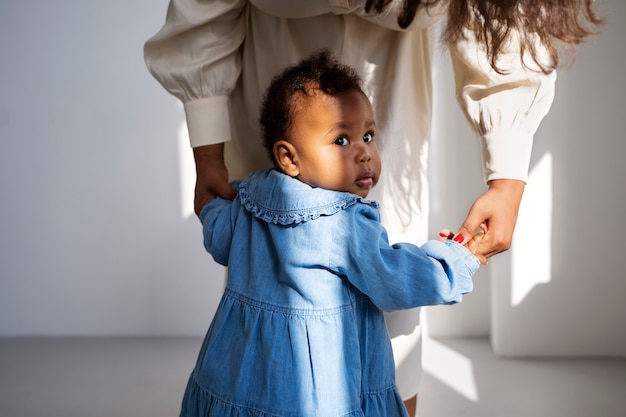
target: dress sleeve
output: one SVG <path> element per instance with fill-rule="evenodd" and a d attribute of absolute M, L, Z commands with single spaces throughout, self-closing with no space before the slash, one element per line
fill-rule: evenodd
<path fill-rule="evenodd" d="M 158 33 L 148 40 L 144 46 L 144 56 L 148 69 L 164 88 L 183 102 L 191 144 L 194 147 L 228 141 L 231 136 L 229 111 L 228 106 L 229 96 L 235 87 L 241 71 L 240 49 L 246 33 L 247 0 L 222 0 L 209 2 L 200 0 L 171 0 L 168 9 L 165 24 Z"/>
<path fill-rule="evenodd" d="M 232 237 L 233 223 L 231 210 L 234 202 L 217 197 L 204 206 L 199 215 L 203 228 L 203 240 L 205 249 L 210 253 L 215 261 L 224 266 L 228 266 Z"/>
<path fill-rule="evenodd" d="M 486 181 L 506 178 L 526 181 L 527 177 L 534 135 L 541 121 L 549 110 L 553 100 L 556 77 L 556 70 L 549 74 L 545 74 L 539 70 L 530 57 L 526 58 L 523 64 L 520 58 L 518 43 L 513 35 L 506 52 L 497 61 L 498 69 L 504 70 L 501 75 L 491 67 L 483 44 L 476 41 L 471 33 L 467 32 L 465 37 L 450 48 L 455 78 L 457 99 L 470 124 L 481 139 L 484 177 Z"/>
<path fill-rule="evenodd" d="M 377 213 L 366 206 L 362 205 L 354 209 L 345 209 L 346 215 L 334 234 L 336 246 L 329 249 L 331 262 L 330 269 L 343 276 L 353 285 L 372 300 L 381 310 L 390 311 L 430 305 L 451 304 L 460 302 L 463 295 L 468 293 L 473 289 L 472 276 L 479 267 L 479 261 L 467 249 L 452 241 L 430 241 L 421 247 L 407 243 L 389 245 L 386 231 L 378 221 Z"/>

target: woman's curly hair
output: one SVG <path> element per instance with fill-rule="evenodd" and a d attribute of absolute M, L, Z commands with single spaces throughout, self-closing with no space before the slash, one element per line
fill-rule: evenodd
<path fill-rule="evenodd" d="M 595 0 L 447 0 L 447 25 L 443 34 L 443 41 L 449 45 L 465 37 L 465 29 L 473 29 L 477 39 L 485 45 L 490 63 L 494 70 L 501 72 L 497 65 L 498 59 L 504 52 L 512 32 L 517 32 L 520 44 L 520 59 L 527 52 L 543 73 L 548 73 L 557 68 L 563 47 L 578 45 L 591 35 L 596 34 L 603 21 L 594 9 Z M 400 28 L 407 28 L 413 20 L 419 7 L 431 7 L 445 0 L 404 0 L 403 9 L 397 20 Z M 380 13 L 391 0 L 366 0 L 365 11 Z M 542 58 L 543 52 L 538 49 L 536 43 L 537 38 L 547 52 L 548 60 Z"/>
<path fill-rule="evenodd" d="M 320 91 L 328 95 L 333 96 L 349 91 L 361 91 L 361 79 L 352 67 L 342 64 L 327 50 L 323 49 L 316 52 L 296 65 L 287 68 L 281 73 L 274 77 L 264 96 L 260 111 L 259 121 L 261 126 L 263 144 L 271 160 L 273 160 L 273 146 L 276 141 L 288 138 L 288 133 L 291 127 L 296 113 L 306 106 L 306 101 L 300 99 L 311 95 L 316 91 Z"/>

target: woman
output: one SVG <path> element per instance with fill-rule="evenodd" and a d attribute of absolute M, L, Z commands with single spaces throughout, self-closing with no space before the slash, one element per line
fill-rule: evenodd
<path fill-rule="evenodd" d="M 444 38 L 451 52 L 459 103 L 481 141 L 487 191 L 476 200 L 454 238 L 462 244 L 481 227 L 486 231 L 477 256 L 486 258 L 509 248 L 527 175 L 533 135 L 552 103 L 558 58 L 557 44 L 579 44 L 601 22 L 592 9 L 593 0 L 525 0 L 521 1 L 483 0 L 299 0 L 223 0 L 217 1 L 171 0 L 164 27 L 144 45 L 147 67 L 165 88 L 183 102 L 196 163 L 197 179 L 195 202 L 196 212 L 214 195 L 232 199 L 235 194 L 227 179 L 240 178 L 267 165 L 260 143 L 257 113 L 263 92 L 274 74 L 321 48 L 330 49 L 342 62 L 355 68 L 364 79 L 364 90 L 373 104 L 378 127 L 379 147 L 385 170 L 370 198 L 380 201 L 382 218 L 392 241 L 425 242 L 428 202 L 426 174 L 432 109 L 431 55 L 433 48 L 433 24 L 447 16 Z M 410 415 L 414 415 L 420 368 L 419 310 L 387 316 L 396 355 L 397 381 Z"/>

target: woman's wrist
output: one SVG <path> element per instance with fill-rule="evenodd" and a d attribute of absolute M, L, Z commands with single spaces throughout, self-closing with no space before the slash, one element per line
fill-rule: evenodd
<path fill-rule="evenodd" d="M 524 181 L 515 179 L 495 179 L 488 182 L 489 190 L 496 190 L 502 193 L 507 194 L 509 198 L 514 198 L 520 202 L 525 188 L 526 183 Z"/>

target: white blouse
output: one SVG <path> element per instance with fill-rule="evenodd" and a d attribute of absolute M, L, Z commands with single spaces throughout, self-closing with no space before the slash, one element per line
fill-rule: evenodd
<path fill-rule="evenodd" d="M 393 198 L 393 208 L 400 228 L 412 223 L 414 214 L 424 209 L 426 198 L 426 168 L 432 109 L 431 53 L 433 48 L 433 24 L 445 15 L 445 4 L 430 10 L 420 10 L 409 30 L 399 30 L 395 18 L 403 0 L 392 0 L 383 14 L 364 13 L 365 0 L 227 0 L 212 1 L 192 0 L 171 0 L 165 26 L 145 44 L 145 57 L 149 70 L 167 90 L 183 102 L 192 146 L 226 142 L 226 160 L 232 177 L 245 177 L 249 171 L 269 165 L 269 160 L 262 149 L 257 119 L 260 103 L 265 89 L 276 74 L 320 48 L 328 48 L 343 62 L 356 68 L 364 80 L 364 90 L 372 100 L 377 120 L 377 140 L 383 162 L 383 175 L 372 197 L 382 202 L 383 216 L 386 202 Z M 481 139 L 485 180 L 508 178 L 526 180 L 534 134 L 552 102 L 556 73 L 548 75 L 523 67 L 515 41 L 511 41 L 509 53 L 500 58 L 500 67 L 507 71 L 504 75 L 496 73 L 490 66 L 482 46 L 469 34 L 468 40 L 459 42 L 450 48 L 455 76 L 458 100 L 469 121 Z"/>

